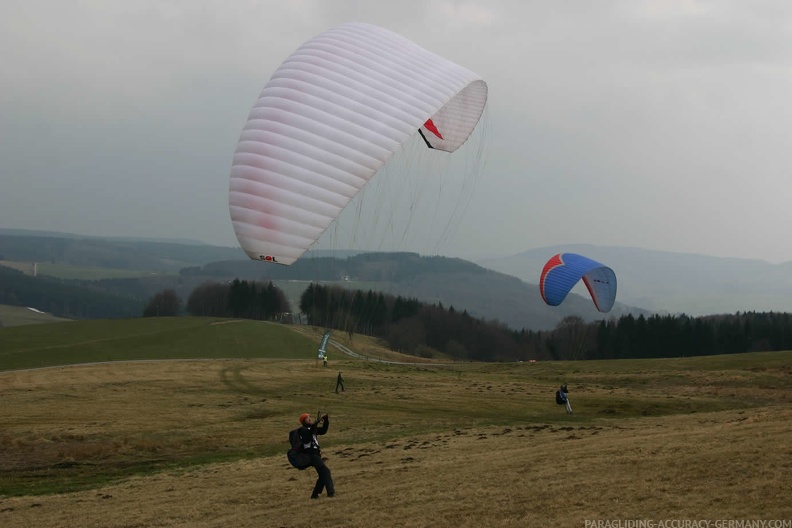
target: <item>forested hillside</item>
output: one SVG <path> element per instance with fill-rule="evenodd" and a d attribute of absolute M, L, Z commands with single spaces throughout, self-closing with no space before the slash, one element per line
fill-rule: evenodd
<path fill-rule="evenodd" d="M 177 272 L 182 268 L 219 260 L 244 257 L 238 249 L 204 245 L 128 240 L 114 240 L 92 237 L 38 236 L 21 236 L 0 234 L 0 260 L 30 261 L 66 264 L 76 266 Z"/>
<path fill-rule="evenodd" d="M 369 289 L 398 296 L 414 297 L 423 302 L 434 304 L 439 303 L 466 311 L 472 316 L 487 320 L 497 320 L 512 329 L 548 330 L 554 327 L 566 316 L 577 315 L 588 321 L 595 321 L 607 317 L 618 317 L 631 313 L 635 315 L 649 315 L 647 311 L 617 303 L 609 314 L 600 314 L 589 299 L 572 293 L 561 306 L 549 307 L 542 300 L 537 286 L 502 273 L 490 270 L 463 259 L 434 256 L 421 256 L 415 253 L 365 253 L 345 258 L 305 258 L 290 266 L 269 266 L 255 261 L 224 261 L 182 270 L 181 275 L 184 279 L 209 278 L 216 280 L 229 280 L 236 277 L 252 280 L 303 281 L 306 285 L 313 281 L 327 281 L 351 289 Z"/>
<path fill-rule="evenodd" d="M 71 281 L 65 281 L 43 276 L 34 277 L 28 276 L 16 270 L 0 266 L 0 304 L 31 307 L 61 317 L 83 319 L 133 317 L 141 315 L 145 303 L 140 299 L 126 295 L 113 294 L 99 287 L 81 284 Z"/>
<path fill-rule="evenodd" d="M 392 350 L 425 357 L 434 357 L 439 351 L 454 359 L 484 361 L 612 359 L 676 357 L 786 350 L 792 348 L 792 315 L 784 313 L 747 313 L 693 318 L 688 316 L 654 315 L 650 317 L 627 315 L 605 321 L 587 323 L 577 316 L 566 317 L 553 330 L 545 332 L 512 331 L 497 322 L 481 320 L 442 304 L 428 305 L 411 298 L 395 297 L 371 291 L 353 291 L 313 284 L 303 294 L 299 307 L 313 325 L 352 333 L 362 333 L 382 339 Z"/>
<path fill-rule="evenodd" d="M 405 253 L 373 253 L 328 255 L 324 253 L 309 253 L 291 266 L 272 265 L 247 259 L 236 249 L 170 242 L 101 239 L 90 237 L 40 236 L 0 234 L 0 257 L 19 262 L 39 262 L 39 277 L 50 267 L 53 273 L 84 269 L 116 269 L 138 271 L 133 278 L 97 278 L 67 281 L 61 283 L 126 299 L 134 299 L 142 306 L 154 295 L 166 289 L 172 290 L 185 301 L 196 287 L 208 282 L 228 282 L 238 279 L 267 282 L 272 281 L 285 291 L 296 312 L 299 296 L 311 282 L 339 285 L 351 289 L 368 289 L 397 296 L 412 297 L 429 304 L 442 303 L 481 319 L 499 321 L 512 329 L 548 330 L 554 328 L 565 316 L 578 315 L 588 322 L 603 319 L 589 299 L 578 295 L 570 295 L 560 307 L 548 307 L 541 299 L 537 286 L 461 259 Z M 638 315 L 648 312 L 618 304 L 607 317 L 618 317 L 627 313 Z"/>

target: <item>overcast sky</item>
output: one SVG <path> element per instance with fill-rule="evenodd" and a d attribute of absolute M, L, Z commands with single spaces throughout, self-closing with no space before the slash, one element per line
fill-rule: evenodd
<path fill-rule="evenodd" d="M 792 261 L 792 2 L 734 1 L 655 0 L 594 1 L 310 0 L 132 0 L 1 0 L 0 13 L 0 227 L 61 231 L 87 235 L 190 238 L 221 246 L 237 246 L 227 207 L 228 180 L 233 152 L 250 108 L 275 68 L 304 41 L 342 22 L 361 21 L 381 25 L 478 73 L 490 86 L 486 116 L 464 156 L 473 176 L 462 177 L 464 188 L 455 188 L 456 169 L 440 178 L 442 188 L 418 191 L 424 212 L 391 212 L 411 219 L 395 228 L 397 243 L 375 247 L 470 258 L 508 256 L 533 248 L 576 242 L 777 261 Z M 371 181 L 375 192 L 394 193 L 377 178 L 398 174 L 398 163 Z M 416 237 L 429 231 L 429 218 L 443 235 Z M 452 206 L 440 205 L 440 195 L 450 197 Z M 387 202 L 375 195 L 365 203 Z"/>

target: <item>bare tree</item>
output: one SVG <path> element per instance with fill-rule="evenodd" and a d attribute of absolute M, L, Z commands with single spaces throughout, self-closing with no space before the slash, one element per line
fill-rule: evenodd
<path fill-rule="evenodd" d="M 229 285 L 212 282 L 207 282 L 194 289 L 187 301 L 187 311 L 194 316 L 226 317 L 230 317 L 229 302 Z"/>
<path fill-rule="evenodd" d="M 143 313 L 143 317 L 155 317 L 176 316 L 180 314 L 182 307 L 182 301 L 173 289 L 166 289 L 154 295 L 149 301 Z"/>
<path fill-rule="evenodd" d="M 589 327 L 581 317 L 572 315 L 563 318 L 558 324 L 553 332 L 553 338 L 556 343 L 559 354 L 559 359 L 566 360 L 576 360 L 583 359 L 586 344 L 589 331 Z"/>
<path fill-rule="evenodd" d="M 388 337 L 388 342 L 391 349 L 397 351 L 409 354 L 414 354 L 418 346 L 426 344 L 426 330 L 421 320 L 417 317 L 404 318 L 391 325 Z"/>

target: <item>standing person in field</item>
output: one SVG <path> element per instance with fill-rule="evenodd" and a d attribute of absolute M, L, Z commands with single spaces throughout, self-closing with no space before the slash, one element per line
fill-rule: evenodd
<path fill-rule="evenodd" d="M 309 413 L 304 413 L 298 418 L 301 426 L 298 430 L 303 445 L 301 451 L 309 455 L 311 461 L 310 465 L 316 469 L 318 477 L 310 499 L 318 499 L 321 493 L 326 489 L 327 493 L 327 497 L 333 497 L 335 493 L 334 486 L 330 470 L 325 464 L 321 456 L 321 450 L 317 439 L 317 435 L 325 435 L 329 426 L 329 418 L 326 413 L 314 424 Z"/>
<path fill-rule="evenodd" d="M 568 397 L 568 393 L 567 384 L 562 384 L 556 394 L 556 402 L 560 405 L 565 405 L 567 414 L 572 414 L 571 404 Z"/>
<path fill-rule="evenodd" d="M 338 374 L 337 378 L 337 382 L 335 390 L 336 393 L 338 393 L 339 385 L 343 393 L 344 389 L 344 380 L 343 380 L 341 371 L 339 371 Z"/>
<path fill-rule="evenodd" d="M 326 367 L 328 366 L 328 357 L 326 353 L 324 354 L 323 355 L 323 366 Z"/>

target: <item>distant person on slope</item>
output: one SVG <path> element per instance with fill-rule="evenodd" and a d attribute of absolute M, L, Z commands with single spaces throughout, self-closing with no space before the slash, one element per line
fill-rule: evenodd
<path fill-rule="evenodd" d="M 313 423 L 310 414 L 304 413 L 298 418 L 301 425 L 298 431 L 303 444 L 301 451 L 309 455 L 311 461 L 310 465 L 316 469 L 318 477 L 315 486 L 311 495 L 311 499 L 317 499 L 326 488 L 328 497 L 333 497 L 335 493 L 334 486 L 330 470 L 325 464 L 321 456 L 321 450 L 317 439 L 317 435 L 325 435 L 329 426 L 329 418 L 327 414 L 322 416 L 317 423 Z"/>
<path fill-rule="evenodd" d="M 560 405 L 565 405 L 567 414 L 572 414 L 571 404 L 568 397 L 568 393 L 567 384 L 562 384 L 556 394 L 556 403 Z"/>
<path fill-rule="evenodd" d="M 338 393 L 339 385 L 343 393 L 344 389 L 344 380 L 343 380 L 341 371 L 339 371 L 338 374 L 337 378 L 337 382 L 335 390 L 336 393 Z"/>

